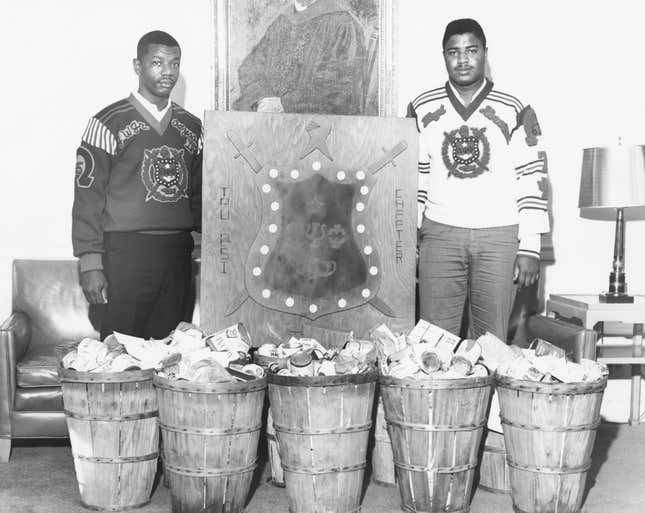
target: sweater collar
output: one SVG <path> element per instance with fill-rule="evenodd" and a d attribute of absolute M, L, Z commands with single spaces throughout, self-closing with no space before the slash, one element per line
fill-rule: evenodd
<path fill-rule="evenodd" d="M 473 97 L 471 103 L 467 106 L 464 105 L 451 83 L 447 80 L 445 87 L 449 99 L 453 107 L 460 115 L 464 121 L 467 121 L 470 116 L 475 112 L 493 88 L 493 83 L 486 78 L 485 78 L 484 82 L 480 88 Z"/>
<path fill-rule="evenodd" d="M 169 97 L 166 106 L 162 109 L 158 109 L 157 106 L 148 100 L 136 90 L 132 91 L 132 95 L 147 110 L 159 123 L 171 107 L 171 101 Z"/>
<path fill-rule="evenodd" d="M 172 115 L 172 103 L 169 99 L 167 107 L 162 110 L 157 112 L 163 112 L 162 117 L 158 119 L 156 115 L 151 112 L 150 108 L 143 103 L 139 98 L 141 95 L 133 91 L 129 98 L 129 100 L 138 112 L 159 135 L 163 135 L 170 122 Z M 148 104 L 152 105 L 149 101 Z M 156 109 L 156 106 L 152 106 Z"/>

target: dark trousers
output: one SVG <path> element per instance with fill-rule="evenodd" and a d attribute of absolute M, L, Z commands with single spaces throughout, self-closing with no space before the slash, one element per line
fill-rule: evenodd
<path fill-rule="evenodd" d="M 189 232 L 162 235 L 131 232 L 111 232 L 104 235 L 105 252 L 103 258 L 104 270 L 108 283 L 108 301 L 101 328 L 102 340 L 114 331 L 139 337 L 160 339 L 166 336 L 183 320 L 188 320 L 189 304 L 192 300 L 191 275 L 191 255 L 193 248 L 193 240 Z"/>

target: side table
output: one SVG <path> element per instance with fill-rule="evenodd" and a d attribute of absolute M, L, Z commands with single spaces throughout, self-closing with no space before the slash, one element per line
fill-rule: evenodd
<path fill-rule="evenodd" d="M 640 419 L 641 365 L 645 364 L 645 358 L 642 351 L 643 331 L 643 325 L 645 321 L 645 295 L 634 295 L 634 303 L 600 303 L 598 295 L 569 294 L 561 295 L 551 294 L 546 305 L 547 315 L 571 322 L 576 322 L 586 328 L 595 330 L 602 336 L 604 322 L 618 322 L 633 325 L 631 355 L 608 357 L 598 357 L 597 361 L 607 364 L 632 364 L 631 399 L 629 424 L 638 424 Z"/>

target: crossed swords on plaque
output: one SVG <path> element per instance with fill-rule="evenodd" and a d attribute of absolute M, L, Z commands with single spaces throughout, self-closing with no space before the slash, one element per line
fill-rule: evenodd
<path fill-rule="evenodd" d="M 326 120 L 311 121 L 307 124 L 306 129 L 309 134 L 309 142 L 300 156 L 301 160 L 317 149 L 332 162 L 334 160 L 328 147 L 327 140 L 331 132 L 332 125 L 330 121 Z M 237 152 L 233 159 L 243 158 L 256 175 L 263 167 L 251 150 L 253 142 L 246 144 L 238 133 L 233 130 L 228 130 L 225 135 Z M 404 139 L 388 150 L 382 147 L 383 155 L 367 167 L 367 173 L 375 175 L 383 168 L 389 164 L 396 167 L 395 159 L 409 147 Z M 250 297 L 246 288 L 234 297 L 227 307 L 225 315 L 230 317 Z M 368 303 L 389 317 L 395 317 L 395 312 L 384 300 L 375 295 Z"/>

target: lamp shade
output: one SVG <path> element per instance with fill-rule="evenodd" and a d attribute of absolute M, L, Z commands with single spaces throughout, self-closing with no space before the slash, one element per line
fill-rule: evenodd
<path fill-rule="evenodd" d="M 588 148 L 583 150 L 583 157 L 579 197 L 579 209 L 601 209 L 614 210 L 618 208 L 645 207 L 645 146 L 619 146 Z"/>

